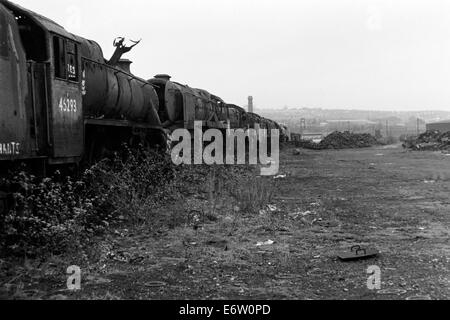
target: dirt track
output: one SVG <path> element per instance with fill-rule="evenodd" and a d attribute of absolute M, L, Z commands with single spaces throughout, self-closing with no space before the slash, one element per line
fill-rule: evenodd
<path fill-rule="evenodd" d="M 450 157 L 434 152 L 406 152 L 400 147 L 378 147 L 369 149 L 334 151 L 305 151 L 299 156 L 294 156 L 291 149 L 283 150 L 280 173 L 288 175 L 283 179 L 273 180 L 277 187 L 276 198 L 271 208 L 252 216 L 233 211 L 231 204 L 221 206 L 221 217 L 219 221 L 206 224 L 201 228 L 184 227 L 166 231 L 156 240 L 143 232 L 127 232 L 107 240 L 105 250 L 109 252 L 102 262 L 83 273 L 83 291 L 73 294 L 62 291 L 58 292 L 70 298 L 129 299 L 404 299 L 418 295 L 438 299 L 450 298 Z M 341 262 L 336 257 L 336 251 L 345 250 L 356 244 L 375 246 L 381 253 L 377 258 L 353 262 Z M 65 274 L 50 273 L 35 285 L 35 295 L 46 299 L 65 287 Z M 376 265 L 381 268 L 382 291 L 367 290 L 367 266 Z M 269 240 L 274 244 L 256 245 Z"/>

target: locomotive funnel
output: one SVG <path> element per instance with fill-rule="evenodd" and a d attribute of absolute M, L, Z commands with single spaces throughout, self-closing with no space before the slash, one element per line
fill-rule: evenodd
<path fill-rule="evenodd" d="M 126 72 L 131 74 L 130 66 L 133 62 L 127 59 L 120 59 L 117 64 L 117 67 Z"/>
<path fill-rule="evenodd" d="M 170 81 L 171 77 L 170 75 L 164 74 L 159 74 L 157 75 L 153 78 L 158 79 L 159 79 L 167 81 Z"/>

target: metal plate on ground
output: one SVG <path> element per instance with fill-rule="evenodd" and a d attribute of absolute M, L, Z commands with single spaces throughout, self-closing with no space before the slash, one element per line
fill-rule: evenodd
<path fill-rule="evenodd" d="M 338 258 L 344 261 L 348 261 L 371 258 L 377 256 L 380 252 L 374 248 L 368 248 L 357 245 L 352 247 L 347 251 L 338 252 Z"/>
<path fill-rule="evenodd" d="M 275 276 L 276 279 L 279 280 L 291 280 L 298 279 L 302 278 L 302 276 L 298 274 L 293 274 L 283 273 Z"/>
<path fill-rule="evenodd" d="M 167 285 L 167 283 L 160 281 L 149 281 L 151 282 L 147 282 L 146 281 L 145 286 L 150 287 L 163 287 Z"/>

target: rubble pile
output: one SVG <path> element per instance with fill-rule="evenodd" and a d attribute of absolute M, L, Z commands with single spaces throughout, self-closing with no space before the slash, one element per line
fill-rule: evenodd
<path fill-rule="evenodd" d="M 370 147 L 379 144 L 376 138 L 369 134 L 357 134 L 346 131 L 347 132 L 339 132 L 337 131 L 332 133 L 323 139 L 320 143 L 316 143 L 309 141 L 301 141 L 298 146 L 304 148 L 316 150 L 333 149 L 342 149 L 359 148 Z"/>
<path fill-rule="evenodd" d="M 428 131 L 422 134 L 417 137 L 413 137 L 409 138 L 403 143 L 403 147 L 408 149 L 426 151 L 426 150 L 435 151 L 446 150 L 450 150 L 450 132 L 442 133 L 436 130 L 434 131 Z"/>

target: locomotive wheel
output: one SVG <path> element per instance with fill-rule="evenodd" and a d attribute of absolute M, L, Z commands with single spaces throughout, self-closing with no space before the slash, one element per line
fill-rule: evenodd
<path fill-rule="evenodd" d="M 88 151 L 89 149 L 86 159 L 89 165 L 92 165 L 96 162 L 100 161 L 108 157 L 111 153 L 103 142 L 104 140 L 100 137 L 95 137 L 97 138 L 93 138 L 89 144 Z"/>
<path fill-rule="evenodd" d="M 0 214 L 5 214 L 7 210 L 8 206 L 7 205 L 7 194 L 1 191 L 0 192 Z"/>
<path fill-rule="evenodd" d="M 137 135 L 132 135 L 129 140 L 128 145 L 132 150 L 136 150 L 149 151 L 151 150 L 151 142 L 147 136 Z"/>
<path fill-rule="evenodd" d="M 141 137 L 140 137 L 137 135 L 133 135 L 129 138 L 128 142 L 128 146 L 132 149 L 139 149 L 139 148 L 142 144 L 142 142 Z"/>
<path fill-rule="evenodd" d="M 86 160 L 89 165 L 92 165 L 94 160 L 95 141 L 95 140 L 95 139 L 89 143 L 88 153 L 87 158 Z"/>

